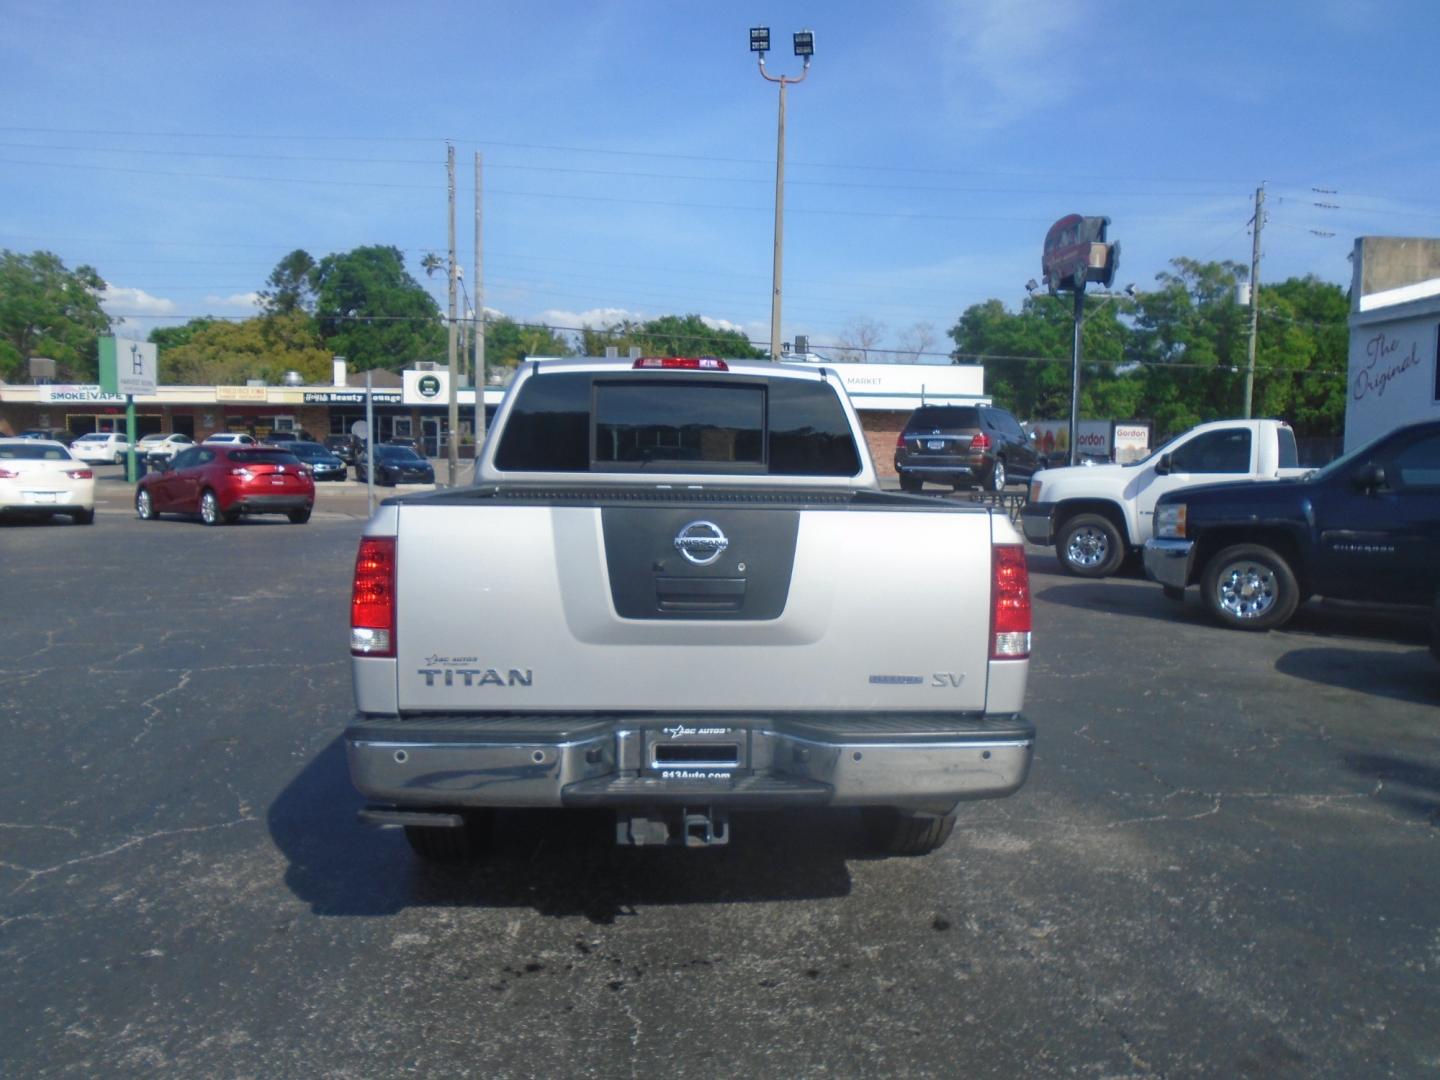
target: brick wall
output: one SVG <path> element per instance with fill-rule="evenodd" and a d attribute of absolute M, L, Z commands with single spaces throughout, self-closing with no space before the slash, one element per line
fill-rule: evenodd
<path fill-rule="evenodd" d="M 865 435 L 870 454 L 874 462 L 877 475 L 881 477 L 895 477 L 894 462 L 895 443 L 911 413 L 906 411 L 863 411 L 858 413 Z"/>

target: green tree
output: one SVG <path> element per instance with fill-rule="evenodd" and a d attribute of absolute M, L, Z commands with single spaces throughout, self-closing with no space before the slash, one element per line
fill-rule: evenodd
<path fill-rule="evenodd" d="M 1053 419 L 1070 415 L 1074 313 L 1071 297 L 1040 295 L 1028 298 L 1018 313 L 1010 313 L 998 299 L 970 306 L 948 333 L 957 346 L 951 356 L 957 362 L 979 362 L 986 367 L 986 390 L 998 403 L 1025 419 Z M 1136 395 L 1126 390 L 1117 369 L 1127 356 L 1128 328 L 1120 319 L 1131 311 L 1131 302 L 1089 298 L 1082 330 L 1082 415 L 1097 415 L 1090 410 L 1125 403 Z"/>
<path fill-rule="evenodd" d="M 764 351 L 754 348 L 742 332 L 710 326 L 698 313 L 683 316 L 667 315 L 643 322 L 624 320 L 599 329 L 584 327 L 581 332 L 582 352 L 586 355 L 603 355 L 607 346 L 617 346 L 623 356 L 631 346 L 638 346 L 644 355 L 683 356 L 713 356 L 736 359 L 758 359 L 768 355 Z"/>
<path fill-rule="evenodd" d="M 180 326 L 158 327 L 151 330 L 147 339 L 156 345 L 162 356 L 166 350 L 177 348 L 190 342 L 197 333 L 221 320 L 208 317 L 198 317 Z"/>
<path fill-rule="evenodd" d="M 314 297 L 316 262 L 304 249 L 296 249 L 284 257 L 277 265 L 267 280 L 267 288 L 259 292 L 260 307 L 264 313 L 272 315 L 286 315 L 299 311 L 306 312 L 313 311 L 315 302 Z"/>
<path fill-rule="evenodd" d="M 29 357 L 46 357 L 56 360 L 61 379 L 92 383 L 98 376 L 98 337 L 111 332 L 111 321 L 101 308 L 99 295 L 106 285 L 95 270 L 86 264 L 69 271 L 59 257 L 45 250 L 26 255 L 6 250 L 0 251 L 0 379 L 14 381 L 26 377 Z"/>
<path fill-rule="evenodd" d="M 352 371 L 409 366 L 419 360 L 445 360 L 447 347 L 447 335 L 439 307 L 426 289 L 406 271 L 401 250 L 388 246 L 359 247 L 347 253 L 326 255 L 315 267 L 310 278 L 315 294 L 315 315 L 320 336 L 330 352 L 346 356 Z"/>
<path fill-rule="evenodd" d="M 328 381 L 331 371 L 331 351 L 323 346 L 309 317 L 299 311 L 284 315 L 252 318 L 237 322 L 214 320 L 195 327 L 186 341 L 171 348 L 161 347 L 159 354 L 160 382 L 187 385 L 239 385 L 251 378 L 260 378 L 277 385 L 287 371 L 296 370 L 309 382 Z"/>
<path fill-rule="evenodd" d="M 1248 336 L 1248 310 L 1236 301 L 1236 286 L 1248 276 L 1247 268 L 1235 262 L 1201 262 L 1186 258 L 1171 259 L 1172 270 L 1157 274 L 1158 288 L 1140 295 L 1135 323 L 1134 356 L 1145 364 L 1146 402 L 1158 434 L 1175 434 L 1206 420 L 1241 415 Z"/>
<path fill-rule="evenodd" d="M 544 326 L 522 325 L 506 316 L 487 318 L 485 329 L 485 357 L 487 369 L 512 368 L 525 359 L 537 356 L 569 356 L 571 349 L 566 339 Z"/>

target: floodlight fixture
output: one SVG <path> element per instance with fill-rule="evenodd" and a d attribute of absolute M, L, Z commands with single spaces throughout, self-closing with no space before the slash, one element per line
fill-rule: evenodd
<path fill-rule="evenodd" d="M 1027 292 L 1033 294 L 1038 287 L 1038 283 L 1033 277 L 1025 283 L 1025 288 Z"/>
<path fill-rule="evenodd" d="M 770 33 L 768 27 L 751 27 L 750 32 L 750 51 L 763 54 L 770 50 Z"/>
<path fill-rule="evenodd" d="M 814 36 L 811 30 L 802 30 L 793 34 L 794 55 L 804 58 L 807 65 L 814 53 Z"/>

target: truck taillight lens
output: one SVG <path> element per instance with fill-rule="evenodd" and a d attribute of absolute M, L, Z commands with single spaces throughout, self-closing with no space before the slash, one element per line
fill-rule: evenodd
<path fill-rule="evenodd" d="M 992 638 L 991 659 L 1021 659 L 1029 656 L 1031 644 L 1031 602 L 1026 561 L 1022 545 L 997 545 L 992 550 L 992 603 L 991 622 Z"/>
<path fill-rule="evenodd" d="M 392 537 L 363 537 L 360 543 L 353 576 L 351 614 L 351 653 L 356 656 L 395 657 L 395 571 L 396 539 Z"/>
<path fill-rule="evenodd" d="M 991 441 L 987 435 L 983 433 L 978 433 L 972 437 L 970 448 L 973 451 L 982 451 L 990 449 L 991 445 Z"/>

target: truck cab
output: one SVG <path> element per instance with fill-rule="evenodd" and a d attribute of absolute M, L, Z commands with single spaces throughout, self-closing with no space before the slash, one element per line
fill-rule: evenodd
<path fill-rule="evenodd" d="M 1031 543 L 1054 547 L 1062 569 L 1077 576 L 1097 578 L 1113 574 L 1128 555 L 1139 550 L 1152 535 L 1155 504 L 1163 494 L 1197 485 L 1302 476 L 1293 429 L 1281 420 L 1224 420 L 1202 424 L 1162 445 L 1145 459 L 1132 463 L 1050 469 L 1034 477 L 1022 519 L 1024 534 Z"/>

